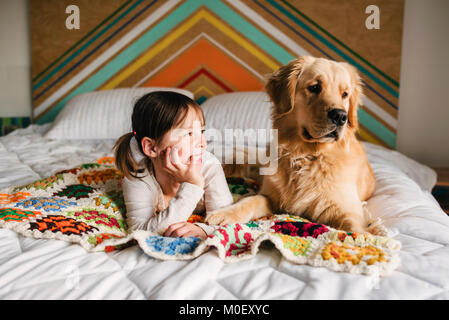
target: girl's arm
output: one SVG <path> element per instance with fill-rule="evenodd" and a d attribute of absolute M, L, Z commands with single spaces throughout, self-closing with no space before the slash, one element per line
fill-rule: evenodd
<path fill-rule="evenodd" d="M 152 231 L 162 235 L 167 228 L 172 224 L 179 222 L 186 221 L 190 216 L 194 210 L 199 200 L 203 197 L 204 191 L 201 187 L 184 181 L 179 188 L 177 194 L 169 202 L 168 206 L 163 211 L 156 213 L 157 210 L 156 205 L 158 202 L 158 195 L 156 187 L 140 179 L 135 179 L 131 180 L 124 178 L 122 184 L 124 198 L 127 211 L 127 224 L 131 230 L 142 229 Z"/>
<path fill-rule="evenodd" d="M 228 186 L 224 172 L 221 164 L 219 160 L 213 155 L 210 158 L 211 163 L 208 163 L 208 167 L 204 175 L 205 177 L 205 190 L 204 188 L 205 196 L 205 208 L 207 213 L 229 205 L 233 204 L 233 198 Z M 215 230 L 215 227 L 202 223 L 194 223 L 200 227 L 209 235 Z"/>

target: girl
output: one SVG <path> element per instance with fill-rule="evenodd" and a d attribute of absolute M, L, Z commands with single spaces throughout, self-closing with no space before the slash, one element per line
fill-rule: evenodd
<path fill-rule="evenodd" d="M 184 95 L 168 91 L 157 91 L 146 94 L 135 103 L 132 116 L 132 132 L 124 135 L 118 139 L 114 146 L 116 166 L 124 175 L 122 185 L 127 214 L 127 223 L 131 230 L 140 229 L 149 230 L 170 237 L 184 237 L 193 236 L 205 239 L 215 228 L 202 223 L 190 223 L 186 222 L 192 213 L 209 212 L 229 205 L 233 202 L 220 161 L 211 153 L 206 150 L 207 145 L 204 135 L 205 120 L 202 110 L 196 102 Z"/>

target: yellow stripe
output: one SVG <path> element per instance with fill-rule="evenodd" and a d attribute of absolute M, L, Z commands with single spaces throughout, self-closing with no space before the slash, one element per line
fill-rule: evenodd
<path fill-rule="evenodd" d="M 203 85 L 201 86 L 197 89 L 194 92 L 194 96 L 196 96 L 199 91 L 202 90 L 206 91 L 208 93 L 212 96 L 216 95 L 209 89 Z"/>
<path fill-rule="evenodd" d="M 204 14 L 204 18 L 224 33 L 243 47 L 250 52 L 266 65 L 273 70 L 277 70 L 280 66 L 261 51 L 252 45 L 242 37 L 240 36 L 231 29 L 221 22 L 216 18 L 210 14 L 203 10 Z"/>
<path fill-rule="evenodd" d="M 251 44 L 209 13 L 203 9 L 201 9 L 193 16 L 177 29 L 172 32 L 163 40 L 138 59 L 133 63 L 127 67 L 119 74 L 102 87 L 100 90 L 106 90 L 115 88 L 122 82 L 147 63 L 155 56 L 190 29 L 202 19 L 206 20 L 229 37 L 235 41 L 273 70 L 277 70 L 280 66 L 267 56 Z"/>
<path fill-rule="evenodd" d="M 370 134 L 365 130 L 361 128 L 359 128 L 358 133 L 361 139 L 365 140 L 363 141 L 371 142 L 371 143 L 383 146 L 383 145 L 380 141 L 376 139 Z"/>

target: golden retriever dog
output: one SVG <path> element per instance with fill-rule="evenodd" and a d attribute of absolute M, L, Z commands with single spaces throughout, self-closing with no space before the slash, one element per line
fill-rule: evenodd
<path fill-rule="evenodd" d="M 355 68 L 349 64 L 304 55 L 283 66 L 269 76 L 265 89 L 273 104 L 271 116 L 273 123 L 273 129 L 278 129 L 278 166 L 275 174 L 262 176 L 262 185 L 258 195 L 246 197 L 230 206 L 208 213 L 205 221 L 212 225 L 221 225 L 231 223 L 243 223 L 272 214 L 286 213 L 300 216 L 312 221 L 350 232 L 380 234 L 384 234 L 383 228 L 375 223 L 369 225 L 369 216 L 362 203 L 373 194 L 375 186 L 375 177 L 366 155 L 363 145 L 357 140 L 355 133 L 358 128 L 357 109 L 362 95 L 361 80 Z"/>

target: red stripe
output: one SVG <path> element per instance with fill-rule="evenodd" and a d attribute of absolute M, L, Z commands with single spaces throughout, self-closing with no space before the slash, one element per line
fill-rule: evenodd
<path fill-rule="evenodd" d="M 216 77 L 210 73 L 210 72 L 203 68 L 202 68 L 199 70 L 183 82 L 179 87 L 179 88 L 183 88 L 187 86 L 187 85 L 198 77 L 202 74 L 203 74 L 209 78 L 216 83 L 226 91 L 229 92 L 233 92 L 233 90 L 227 86 L 221 81 Z"/>

